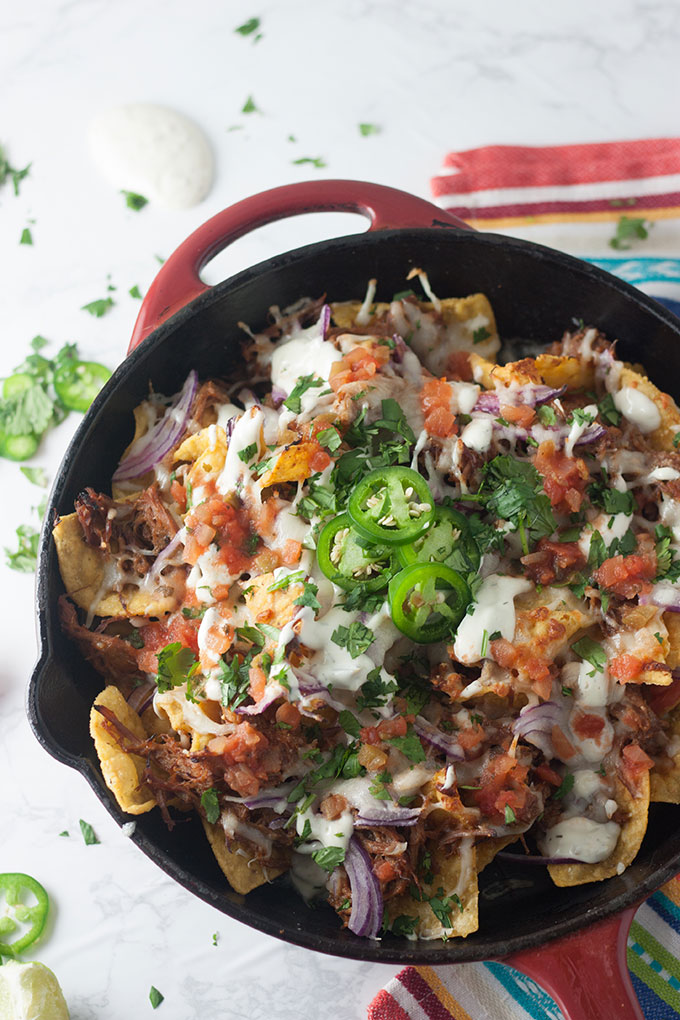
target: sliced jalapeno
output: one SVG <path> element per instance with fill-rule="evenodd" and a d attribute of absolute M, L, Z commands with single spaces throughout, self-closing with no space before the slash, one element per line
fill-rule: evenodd
<path fill-rule="evenodd" d="M 49 901 L 46 891 L 38 881 L 30 876 L 20 873 L 2 873 L 0 877 L 0 891 L 4 896 L 4 909 L 0 909 L 0 956 L 13 957 L 21 953 L 35 942 L 43 932 L 48 915 Z M 11 941 L 6 938 L 19 929 L 20 935 Z M 21 927 L 29 924 L 28 930 L 21 933 Z"/>
<path fill-rule="evenodd" d="M 442 640 L 453 635 L 464 615 L 471 598 L 467 584 L 456 571 L 442 563 L 416 564 L 406 567 L 390 580 L 388 594 L 392 620 L 400 631 L 417 643 L 430 643 Z"/>
<path fill-rule="evenodd" d="M 467 519 L 462 513 L 447 507 L 436 507 L 434 520 L 427 531 L 412 543 L 398 547 L 396 551 L 397 557 L 403 566 L 408 566 L 414 563 L 441 562 L 458 571 L 473 572 L 478 569 L 481 558 L 479 547 L 470 533 Z"/>
<path fill-rule="evenodd" d="M 83 412 L 87 410 L 97 394 L 104 384 L 111 376 L 111 372 L 104 366 L 96 362 L 82 361 L 66 361 L 54 374 L 54 387 L 60 402 L 66 409 Z"/>
<path fill-rule="evenodd" d="M 387 585 L 391 557 L 389 549 L 365 542 L 354 529 L 352 519 L 346 511 L 325 524 L 319 536 L 316 553 L 319 565 L 324 574 L 337 585 L 346 589 L 350 589 L 360 582 L 364 584 L 367 591 L 377 591 Z"/>
<path fill-rule="evenodd" d="M 17 435 L 8 435 L 0 429 L 0 455 L 9 459 L 17 461 L 21 461 L 29 459 L 37 450 L 39 443 L 38 437 L 33 434 Z"/>
<path fill-rule="evenodd" d="M 359 534 L 376 543 L 383 543 L 395 546 L 411 542 L 426 530 L 434 517 L 434 501 L 426 481 L 418 472 L 405 467 L 396 466 L 374 470 L 359 482 L 349 501 L 348 510 L 353 523 Z"/>

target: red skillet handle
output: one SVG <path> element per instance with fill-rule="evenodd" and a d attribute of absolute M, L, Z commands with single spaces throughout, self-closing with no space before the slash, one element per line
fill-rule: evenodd
<path fill-rule="evenodd" d="M 626 960 L 627 937 L 637 907 L 633 907 L 613 918 L 539 948 L 513 953 L 502 961 L 534 979 L 555 999 L 567 1020 L 645 1020 L 631 982 Z"/>
<path fill-rule="evenodd" d="M 268 223 L 291 216 L 313 212 L 356 212 L 371 220 L 370 230 L 406 227 L 456 227 L 469 229 L 464 222 L 424 200 L 399 190 L 366 182 L 346 180 L 324 180 L 289 185 L 266 191 L 237 203 L 212 217 L 185 240 L 166 261 L 154 280 L 144 300 L 134 328 L 128 352 L 132 352 L 155 328 L 192 300 L 210 288 L 200 280 L 200 271 L 217 253 L 244 234 Z"/>

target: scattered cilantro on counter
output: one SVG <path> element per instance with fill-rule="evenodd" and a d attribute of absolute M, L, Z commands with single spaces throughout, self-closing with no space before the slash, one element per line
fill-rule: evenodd
<path fill-rule="evenodd" d="M 68 830 L 64 830 L 58 834 L 61 837 L 70 837 L 70 834 Z"/>
<path fill-rule="evenodd" d="M 618 221 L 615 234 L 609 241 L 609 246 L 616 250 L 628 250 L 633 246 L 631 242 L 637 240 L 646 240 L 649 234 L 649 230 L 653 224 L 643 218 L 629 217 L 623 214 Z"/>
<path fill-rule="evenodd" d="M 81 306 L 81 310 L 84 310 L 94 317 L 100 318 L 107 314 L 114 305 L 115 303 L 111 297 L 109 297 L 98 299 Z"/>
<path fill-rule="evenodd" d="M 122 189 L 121 194 L 125 196 L 127 207 L 135 211 L 139 211 L 147 205 L 149 201 L 148 199 L 140 194 L 130 191 Z"/>
<path fill-rule="evenodd" d="M 297 165 L 310 164 L 317 168 L 323 168 L 328 165 L 322 157 L 302 157 L 291 161 L 293 165 Z"/>
<path fill-rule="evenodd" d="M 22 231 L 19 243 L 21 245 L 26 245 L 33 246 L 33 240 L 31 231 L 29 227 L 25 227 Z"/>
<path fill-rule="evenodd" d="M 219 938 L 219 933 L 215 931 L 212 935 L 212 945 L 217 947 Z"/>
<path fill-rule="evenodd" d="M 249 95 L 242 108 L 241 112 L 245 114 L 250 114 L 256 112 L 261 112 L 255 103 L 252 95 Z"/>
<path fill-rule="evenodd" d="M 259 17 L 252 17 L 236 28 L 234 29 L 234 33 L 246 37 L 255 34 L 254 42 L 258 41 L 262 36 L 259 30 L 261 23 Z"/>
<path fill-rule="evenodd" d="M 93 845 L 101 843 L 94 831 L 93 827 L 87 822 L 81 819 L 79 821 L 80 828 L 83 838 L 86 845 Z"/>
<path fill-rule="evenodd" d="M 130 288 L 128 292 L 131 297 L 137 299 L 142 300 L 142 295 L 138 285 L 134 285 L 134 286 Z"/>
<path fill-rule="evenodd" d="M 31 483 L 42 488 L 46 488 L 48 483 L 47 475 L 44 469 L 40 467 L 21 466 L 20 470 Z"/>
<path fill-rule="evenodd" d="M 37 564 L 37 557 L 40 532 L 29 525 L 20 525 L 16 530 L 18 541 L 18 550 L 13 552 L 5 546 L 6 565 L 11 569 L 25 573 L 30 573 L 35 571 Z"/>
<path fill-rule="evenodd" d="M 152 985 L 150 989 L 149 995 L 149 999 L 154 1010 L 164 1001 L 164 997 L 162 993 L 156 988 Z"/>
<path fill-rule="evenodd" d="M 0 145 L 0 187 L 6 183 L 8 177 L 11 177 L 15 196 L 19 196 L 20 190 L 20 184 L 29 173 L 32 164 L 30 162 L 23 170 L 18 170 L 10 165 L 3 148 Z"/>
<path fill-rule="evenodd" d="M 364 123 L 359 123 L 358 128 L 361 136 L 366 137 L 380 133 L 380 127 L 373 123 L 362 122 Z"/>

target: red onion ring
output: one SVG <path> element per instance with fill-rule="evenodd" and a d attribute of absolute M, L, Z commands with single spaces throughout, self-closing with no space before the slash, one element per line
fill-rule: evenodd
<path fill-rule="evenodd" d="M 355 837 L 351 838 L 346 854 L 344 864 L 350 884 L 352 895 L 352 905 L 348 928 L 355 934 L 363 937 L 376 938 L 381 928 L 383 915 L 383 901 L 380 884 L 373 871 L 370 857 Z"/>
<path fill-rule="evenodd" d="M 163 459 L 184 433 L 190 415 L 190 411 L 198 388 L 198 375 L 193 369 L 189 374 L 182 389 L 173 402 L 166 410 L 164 415 L 138 442 L 136 451 L 121 461 L 112 477 L 114 481 L 123 481 L 144 475 Z"/>

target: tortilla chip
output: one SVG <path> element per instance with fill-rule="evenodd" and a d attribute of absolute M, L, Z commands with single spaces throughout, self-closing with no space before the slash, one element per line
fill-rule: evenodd
<path fill-rule="evenodd" d="M 518 835 L 508 835 L 510 836 L 485 838 L 476 843 L 476 864 L 478 875 L 490 864 L 497 854 L 507 846 L 517 841 L 519 837 Z"/>
<path fill-rule="evenodd" d="M 549 661 L 553 661 L 563 651 L 567 648 L 573 636 L 580 630 L 590 625 L 593 621 L 592 615 L 586 612 L 585 605 L 567 588 L 546 587 L 540 591 L 534 590 L 516 597 L 516 624 L 513 642 L 516 647 L 527 646 L 536 654 Z"/>
<path fill-rule="evenodd" d="M 650 796 L 650 786 L 649 773 L 640 778 L 640 788 L 637 796 L 633 798 L 626 786 L 617 778 L 616 783 L 615 799 L 620 807 L 628 813 L 628 819 L 623 825 L 615 848 L 605 860 L 594 864 L 580 863 L 549 865 L 548 870 L 553 881 L 559 887 L 569 887 L 603 880 L 620 874 L 622 869 L 628 867 L 636 857 L 646 831 Z"/>
<path fill-rule="evenodd" d="M 142 741 L 147 736 L 139 715 L 128 705 L 120 691 L 114 684 L 106 687 L 96 696 L 90 715 L 90 731 L 100 763 L 102 774 L 106 783 L 123 811 L 135 815 L 147 812 L 157 805 L 154 795 L 147 785 L 142 782 L 146 762 L 142 757 L 128 753 L 123 749 L 115 731 L 102 714 L 97 711 L 96 706 L 100 705 L 110 710 L 124 727 L 130 730 Z"/>
<path fill-rule="evenodd" d="M 121 592 L 112 591 L 107 585 L 107 572 L 114 564 L 113 558 L 87 544 L 76 513 L 61 517 L 53 531 L 61 575 L 68 595 L 77 606 L 100 617 L 128 618 L 136 616 L 162 616 L 176 608 L 178 598 L 173 594 L 161 594 L 167 579 L 160 578 L 157 591 L 146 591 L 133 585 L 126 585 Z"/>
<path fill-rule="evenodd" d="M 621 371 L 620 380 L 620 388 L 629 387 L 637 389 L 651 400 L 659 410 L 661 422 L 658 428 L 647 435 L 648 440 L 654 449 L 661 451 L 674 451 L 673 440 L 680 429 L 680 411 L 670 395 L 661 391 L 645 376 L 635 371 L 626 364 Z"/>
<path fill-rule="evenodd" d="M 218 864 L 235 892 L 245 894 L 283 874 L 286 869 L 265 867 L 258 859 L 253 859 L 249 850 L 239 844 L 237 849 L 229 849 L 226 844 L 224 831 L 221 825 L 209 823 L 202 817 L 203 827 Z M 232 841 L 233 845 L 237 845 L 236 841 Z"/>
<path fill-rule="evenodd" d="M 578 358 L 541 354 L 535 358 L 526 358 L 501 366 L 493 363 L 480 355 L 477 349 L 469 356 L 475 382 L 482 384 L 487 389 L 495 389 L 496 383 L 506 386 L 513 384 L 525 385 L 530 384 L 543 384 L 557 388 L 565 385 L 571 389 L 579 389 L 593 385 L 593 367 L 583 363 Z"/>
<path fill-rule="evenodd" d="M 279 454 L 273 468 L 262 476 L 261 483 L 263 488 L 274 484 L 286 482 L 303 482 L 316 471 L 311 465 L 311 460 L 319 451 L 319 444 L 315 441 L 303 441 L 286 448 Z"/>
<path fill-rule="evenodd" d="M 673 765 L 671 771 L 662 773 L 653 769 L 650 775 L 651 801 L 676 804 L 680 804 L 680 738 L 680 704 L 669 712 L 670 724 L 669 735 L 674 739 L 678 746 L 676 753 L 672 755 Z"/>
<path fill-rule="evenodd" d="M 144 402 L 133 409 L 135 429 L 132 440 L 121 456 L 121 461 L 127 457 L 133 445 L 147 433 L 152 422 L 152 416 L 149 412 L 150 406 L 148 402 Z M 145 489 L 155 480 L 153 469 L 144 475 L 137 478 L 121 482 L 112 481 L 112 495 L 115 500 L 120 501 L 126 498 L 130 493 L 131 486 L 140 491 Z"/>
<path fill-rule="evenodd" d="M 421 885 L 422 900 L 415 900 L 408 891 L 388 901 L 387 912 L 390 923 L 399 916 L 419 917 L 416 933 L 420 939 L 464 937 L 478 929 L 478 895 L 476 849 L 469 839 L 469 848 L 463 853 L 446 856 L 438 849 L 433 849 L 432 858 L 433 883 Z M 460 906 L 454 901 L 449 904 L 451 927 L 447 926 L 435 913 L 429 901 L 433 897 L 441 899 L 458 895 Z"/>
<path fill-rule="evenodd" d="M 665 661 L 667 665 L 674 669 L 680 666 L 680 615 L 673 612 L 665 612 L 663 615 L 663 622 L 668 632 L 668 651 L 666 652 Z"/>
<path fill-rule="evenodd" d="M 545 354 L 539 354 L 536 358 L 536 368 L 544 383 L 549 386 L 556 388 L 566 385 L 568 389 L 579 389 L 591 387 L 594 382 L 594 372 L 592 363 L 583 361 L 578 358 Z"/>
<path fill-rule="evenodd" d="M 294 602 L 303 593 L 303 585 L 300 581 L 291 583 L 285 588 L 280 588 L 273 591 L 268 590 L 276 580 L 274 571 L 249 580 L 245 593 L 246 605 L 256 622 L 269 624 L 280 629 L 290 622 L 297 609 Z"/>

